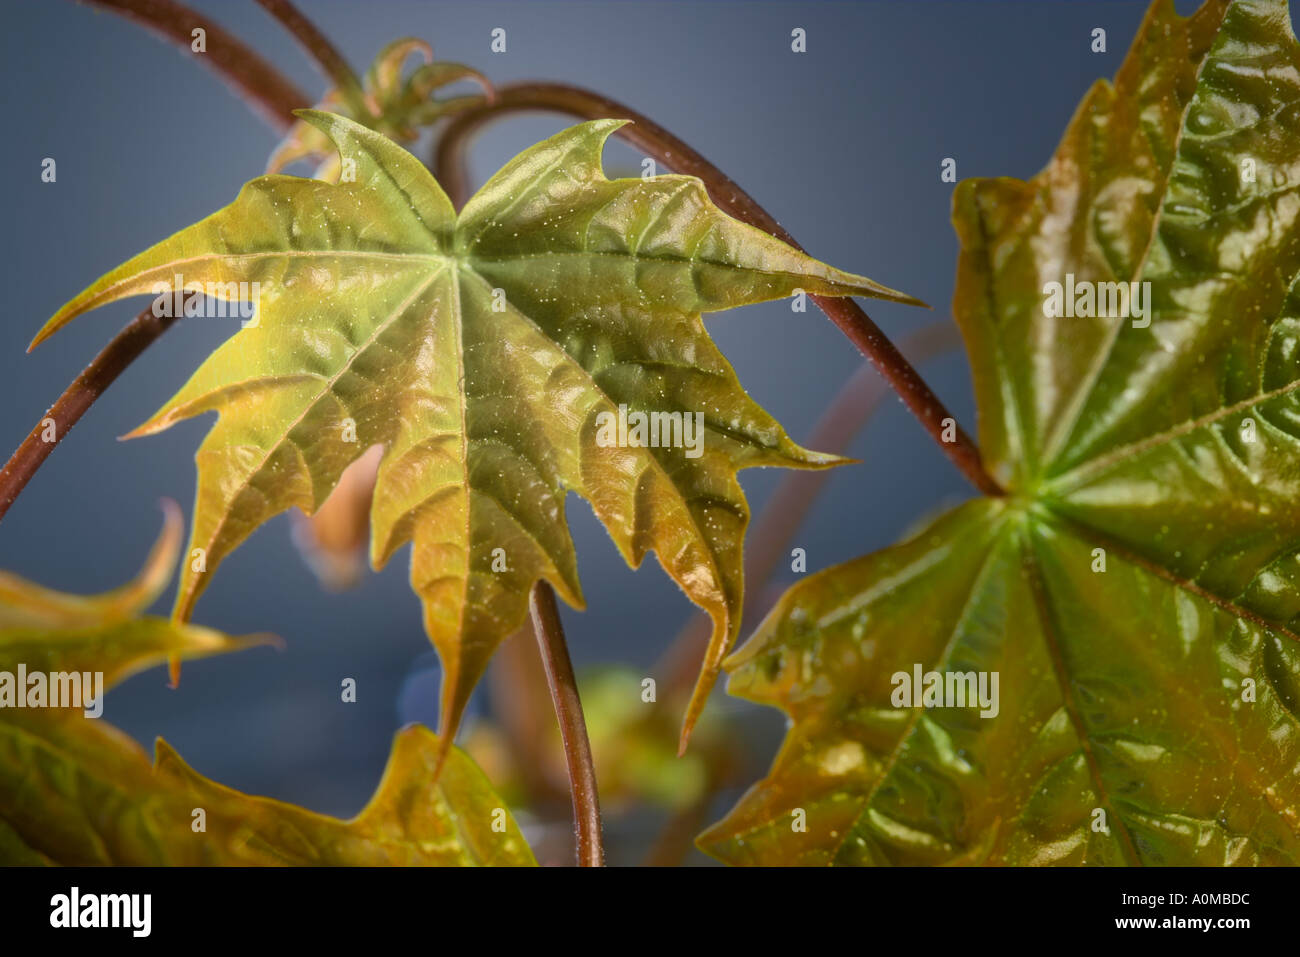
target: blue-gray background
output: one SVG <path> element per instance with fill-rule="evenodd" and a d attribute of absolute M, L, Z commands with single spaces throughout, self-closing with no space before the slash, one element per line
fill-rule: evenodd
<path fill-rule="evenodd" d="M 1080 97 L 1096 77 L 1113 75 L 1144 12 L 1143 2 L 758 2 L 307 2 L 299 4 L 360 70 L 387 41 L 409 35 L 431 40 L 438 57 L 477 66 L 494 80 L 551 79 L 596 88 L 645 112 L 695 146 L 760 200 L 814 255 L 934 303 L 934 313 L 868 301 L 868 309 L 892 336 L 949 315 L 957 246 L 949 220 L 951 185 L 940 181 L 940 160 L 955 157 L 959 176 L 1031 176 L 1045 163 Z M 5 305 L 0 327 L 0 456 L 17 445 L 52 400 L 143 302 L 120 302 L 85 317 L 30 356 L 23 353 L 34 332 L 59 305 L 118 262 L 232 200 L 242 182 L 260 173 L 278 137 L 197 60 L 111 14 L 61 0 L 6 0 L 0 41 L 5 126 L 0 154 Z M 280 516 L 225 562 L 197 608 L 196 621 L 234 633 L 272 631 L 287 639 L 284 653 L 263 649 L 187 665 L 179 691 L 167 690 L 161 669 L 138 676 L 110 695 L 105 715 L 146 744 L 162 734 L 200 771 L 230 786 L 346 816 L 359 810 L 376 784 L 395 729 L 408 720 L 434 721 L 432 659 L 402 555 L 351 593 L 324 593 L 289 542 L 289 516 Z M 210 424 L 206 417 L 128 444 L 114 439 L 147 418 L 235 327 L 227 320 L 178 325 L 132 366 L 55 452 L 0 527 L 0 567 L 65 590 L 85 593 L 116 586 L 132 574 L 158 531 L 162 496 L 192 507 L 195 449 Z M 795 542 L 807 550 L 810 572 L 886 545 L 920 517 L 971 493 L 900 404 L 890 401 L 849 450 L 865 464 L 838 470 Z M 792 314 L 786 302 L 711 317 L 709 327 L 748 390 L 800 440 L 860 360 L 820 313 Z M 616 661 L 648 670 L 692 608 L 653 561 L 636 574 L 627 569 L 587 506 L 574 498 L 568 507 L 589 609 L 564 613 L 577 665 Z M 326 85 L 290 38 L 250 0 L 192 0 L 315 95 Z M 560 117 L 531 116 L 496 125 L 477 141 L 472 161 L 476 184 L 522 147 L 566 125 Z M 965 357 L 955 353 L 926 363 L 922 371 L 961 422 L 975 428 Z M 729 701 L 719 692 L 714 704 L 735 709 L 767 745 L 755 757 L 757 775 L 780 739 L 781 715 Z M 775 484 L 776 474 L 752 470 L 742 477 L 756 512 Z M 606 163 L 625 174 L 639 170 L 639 155 L 612 143 Z M 358 702 L 340 702 L 342 677 L 358 679 Z M 1089 51 L 1094 27 L 1107 29 L 1108 53 Z M 42 158 L 57 159 L 57 183 L 40 182 Z M 507 53 L 488 50 L 495 26 L 508 31 Z M 807 54 L 789 50 L 793 27 L 807 30 Z"/>

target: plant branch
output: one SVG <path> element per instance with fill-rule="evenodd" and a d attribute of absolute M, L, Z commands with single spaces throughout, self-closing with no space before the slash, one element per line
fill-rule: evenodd
<path fill-rule="evenodd" d="M 313 102 L 258 55 L 218 25 L 174 0 L 81 0 L 120 15 L 189 50 L 196 26 L 206 31 L 205 61 L 233 86 L 270 124 L 283 132 L 296 120 L 292 111 Z M 121 330 L 54 403 L 0 471 L 0 520 L 63 437 L 126 367 L 173 324 L 178 317 L 155 317 L 151 308 L 145 310 Z M 334 48 L 287 1 L 269 0 L 263 5 L 282 21 L 295 16 L 295 32 L 303 41 L 306 30 L 331 52 Z M 52 421 L 54 431 L 50 440 L 45 439 Z"/>
<path fill-rule="evenodd" d="M 798 249 L 803 249 L 763 207 L 697 151 L 649 118 L 602 94 L 562 84 L 522 83 L 498 88 L 495 100 L 456 115 L 439 138 L 434 160 L 435 174 L 456 205 L 464 204 L 468 180 L 464 162 L 464 145 L 468 137 L 488 121 L 510 113 L 538 110 L 566 113 L 583 119 L 624 118 L 634 121 L 617 134 L 671 170 L 701 178 L 715 204 L 735 218 L 758 227 Z M 813 296 L 810 297 L 876 368 L 963 475 L 984 495 L 1001 495 L 1005 493 L 984 468 L 978 448 L 912 366 L 855 301 L 849 298 Z M 942 434 L 951 421 L 956 440 L 945 441 Z"/>
<path fill-rule="evenodd" d="M 601 819 L 594 763 L 576 682 L 553 589 L 547 582 L 539 580 L 530 592 L 530 610 L 559 726 L 566 757 L 574 814 L 578 865 L 589 867 L 604 866 L 604 854 L 601 837 Z"/>
<path fill-rule="evenodd" d="M 177 317 L 156 317 L 150 307 L 139 314 L 113 338 L 49 409 L 0 471 L 0 520 L 14 501 L 58 443 L 123 370 L 176 321 Z M 52 421 L 53 435 L 46 439 Z"/>
<path fill-rule="evenodd" d="M 343 55 L 321 31 L 288 0 L 256 0 L 256 2 L 282 24 L 297 40 L 326 76 L 331 80 L 357 118 L 370 112 L 361 84 Z"/>
<path fill-rule="evenodd" d="M 206 49 L 202 60 L 223 77 L 262 118 L 282 132 L 296 120 L 292 111 L 313 102 L 267 62 L 222 27 L 174 0 L 80 0 L 117 14 L 190 51 L 194 28 L 204 28 Z M 170 327 L 180 316 L 156 317 L 150 307 L 139 314 L 119 332 L 54 403 L 0 470 L 0 520 L 4 515 L 59 442 L 125 368 Z M 51 420 L 54 431 L 50 441 L 45 438 Z"/>
<path fill-rule="evenodd" d="M 282 132 L 294 122 L 293 110 L 311 105 L 313 101 L 259 55 L 207 17 L 173 0 L 79 0 L 84 3 L 116 13 L 190 52 L 195 27 L 202 27 L 206 32 L 206 51 L 195 56 L 221 76 L 266 122 Z"/>

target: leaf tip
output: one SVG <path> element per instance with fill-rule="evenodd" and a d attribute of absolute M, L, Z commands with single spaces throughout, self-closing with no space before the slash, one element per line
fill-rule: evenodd
<path fill-rule="evenodd" d="M 232 641 L 236 649 L 241 650 L 254 647 L 269 647 L 279 652 L 285 651 L 287 647 L 286 641 L 277 634 L 269 632 L 258 632 L 233 638 Z"/>
<path fill-rule="evenodd" d="M 808 450 L 804 450 L 804 460 L 801 464 L 808 468 L 818 470 L 834 468 L 842 466 L 862 464 L 862 460 L 833 453 L 825 453 Z"/>
<path fill-rule="evenodd" d="M 53 324 L 55 319 L 51 319 L 46 325 L 42 327 L 28 345 L 26 349 L 26 353 L 30 354 L 34 349 L 50 337 L 57 328 Z"/>
<path fill-rule="evenodd" d="M 922 300 L 897 290 L 887 289 L 889 295 L 880 297 L 900 304 L 919 307 L 933 311 L 933 306 Z"/>
<path fill-rule="evenodd" d="M 720 671 L 720 659 L 725 651 L 725 647 L 720 651 L 711 647 L 707 659 L 702 668 L 686 710 L 679 737 L 677 756 L 681 757 L 685 754 L 691 737 L 715 684 Z"/>
<path fill-rule="evenodd" d="M 158 735 L 154 742 L 154 770 L 156 771 L 181 760 L 178 752 L 162 737 Z"/>
<path fill-rule="evenodd" d="M 159 433 L 168 429 L 183 415 L 177 415 L 173 408 L 166 408 L 135 428 L 124 434 L 117 437 L 117 441 L 126 441 Z"/>

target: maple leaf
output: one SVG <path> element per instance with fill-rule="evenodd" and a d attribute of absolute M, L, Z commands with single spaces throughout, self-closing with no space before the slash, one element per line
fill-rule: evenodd
<path fill-rule="evenodd" d="M 732 693 L 785 709 L 793 724 L 769 775 L 698 842 L 708 852 L 733 863 L 870 864 L 1279 864 L 1300 862 L 1300 472 L 1300 55 L 1285 2 L 1210 2 L 1186 20 L 1160 0 L 1153 4 L 1113 85 L 1100 81 L 1083 100 L 1050 164 L 1034 180 L 966 180 L 954 193 L 954 219 L 962 244 L 954 308 L 972 361 L 984 457 L 1010 494 L 965 504 L 902 544 L 819 573 L 789 590 L 749 642 L 727 662 Z M 1128 308 L 1097 309 L 1101 298 Z"/>
<path fill-rule="evenodd" d="M 606 180 L 600 165 L 604 140 L 625 122 L 605 119 L 577 125 L 523 152 L 488 181 L 458 215 L 426 167 L 388 138 L 339 116 L 304 110 L 299 114 L 328 134 L 357 176 L 335 184 L 273 174 L 248 182 L 233 204 L 141 254 L 98 280 L 50 319 L 33 346 L 88 309 L 182 278 L 226 300 L 259 291 L 257 316 L 209 358 L 174 398 L 132 435 L 152 433 L 207 410 L 221 413 L 198 453 L 199 485 L 190 547 L 206 557 L 184 569 L 174 613 L 184 620 L 221 560 L 263 522 L 294 505 L 311 514 L 325 499 L 346 466 L 375 444 L 383 447 L 371 512 L 371 558 L 376 568 L 410 540 L 412 586 L 424 603 L 424 626 L 444 663 L 441 729 L 449 742 L 472 689 L 497 644 L 523 623 L 533 582 L 545 578 L 572 606 L 584 605 L 563 505 L 569 489 L 586 498 L 631 566 L 654 550 L 668 573 L 716 625 L 683 728 L 684 744 L 737 630 L 742 599 L 741 545 L 749 513 L 735 471 L 752 466 L 823 467 L 843 461 L 800 448 L 745 392 L 704 328 L 700 314 L 804 292 L 917 302 L 870 280 L 831 268 L 716 209 L 697 178 L 676 176 Z M 633 424 L 634 414 L 663 423 L 663 444 Z"/>
<path fill-rule="evenodd" d="M 87 712 L 102 708 L 102 693 L 124 678 L 173 656 L 195 657 L 228 652 L 268 642 L 269 636 L 230 637 L 210 629 L 140 614 L 165 587 L 181 541 L 179 510 L 168 504 L 165 529 L 140 575 L 127 586 L 99 596 L 68 596 L 5 573 L 0 578 L 0 848 L 0 865 L 391 864 L 534 864 L 532 853 L 485 777 L 460 750 L 452 748 L 440 775 L 434 774 L 444 746 L 431 731 L 413 726 L 398 733 L 387 769 L 373 799 L 356 819 L 343 821 L 270 799 L 246 796 L 211 781 L 190 768 L 159 738 L 156 767 L 129 736 Z M 13 686 L 17 674 L 41 675 L 48 682 L 41 706 L 34 708 L 29 685 Z M 74 675 L 77 701 L 54 700 L 56 677 Z M 23 707 L 5 697 L 10 691 L 24 696 Z M 196 828 L 195 808 L 203 809 L 202 828 Z"/>
<path fill-rule="evenodd" d="M 434 60 L 431 46 L 420 39 L 402 38 L 387 45 L 374 59 L 362 82 L 363 104 L 355 112 L 337 88 L 329 89 L 315 108 L 344 116 L 376 130 L 405 146 L 417 140 L 420 129 L 465 109 L 491 101 L 494 90 L 484 75 L 463 64 Z M 309 518 L 294 513 L 294 540 L 312 570 L 327 590 L 350 588 L 359 581 L 364 565 L 369 506 L 379 461 L 367 455 L 345 470 L 333 495 Z M 269 159 L 266 172 L 274 173 L 301 159 L 317 163 L 314 178 L 334 182 L 340 173 L 338 154 L 328 136 L 312 123 L 300 118 L 294 122 Z M 434 95 L 440 88 L 464 80 L 480 83 L 486 95 L 464 95 L 441 99 Z M 402 65 L 416 52 L 425 60 L 403 82 Z"/>

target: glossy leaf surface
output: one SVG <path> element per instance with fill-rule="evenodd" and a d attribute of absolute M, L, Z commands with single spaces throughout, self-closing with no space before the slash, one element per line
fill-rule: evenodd
<path fill-rule="evenodd" d="M 955 308 L 972 359 L 985 457 L 1010 494 L 963 505 L 902 544 L 817 574 L 789 591 L 749 643 L 728 662 L 733 693 L 785 709 L 794 723 L 770 774 L 699 841 L 711 853 L 733 863 L 866 864 L 1297 864 L 1300 858 L 1300 298 L 1300 54 L 1284 2 L 1209 3 L 1187 20 L 1163 0 L 1153 5 L 1114 84 L 1098 83 L 1082 103 L 1050 165 L 1033 180 L 972 180 L 956 188 L 953 213 L 962 244 Z M 1147 283 L 1144 307 L 1098 317 L 1053 317 L 1051 283 Z M 999 677 L 996 707 L 964 706 L 950 694 L 929 705 L 894 696 L 915 672 Z"/>
<path fill-rule="evenodd" d="M 741 543 L 749 512 L 735 472 L 749 466 L 824 467 L 840 460 L 802 449 L 748 396 L 704 329 L 700 314 L 805 292 L 913 301 L 868 279 L 831 268 L 718 211 L 697 179 L 679 176 L 607 180 L 600 169 L 603 144 L 622 121 L 594 121 L 573 127 L 519 154 L 456 213 L 431 174 L 410 154 L 372 130 L 330 114 L 306 111 L 302 115 L 331 137 L 356 180 L 333 183 L 270 175 L 248 183 L 232 205 L 148 250 L 97 281 L 50 319 L 38 342 L 84 311 L 182 276 L 187 283 L 259 283 L 259 318 L 216 351 L 172 400 L 135 434 L 151 433 L 206 410 L 221 413 L 198 453 L 199 486 L 191 547 L 205 550 L 207 572 L 184 571 L 175 612 L 185 618 L 219 562 L 263 522 L 293 505 L 310 514 L 324 501 L 345 467 L 373 445 L 384 446 L 371 512 L 371 557 L 377 567 L 408 540 L 412 543 L 411 581 L 424 603 L 426 628 L 443 661 L 442 730 L 449 737 L 494 648 L 524 621 L 531 584 L 543 577 L 572 605 L 583 605 L 574 551 L 563 512 L 569 489 L 587 499 L 630 565 L 654 550 L 668 573 L 715 621 L 710 650 L 684 725 L 689 732 L 737 629 L 742 598 Z M 616 422 L 635 413 L 678 417 L 673 447 L 615 435 Z"/>

